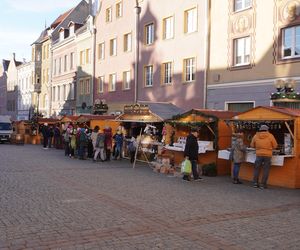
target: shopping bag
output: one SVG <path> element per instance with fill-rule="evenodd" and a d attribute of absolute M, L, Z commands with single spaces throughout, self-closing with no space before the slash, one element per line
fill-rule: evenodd
<path fill-rule="evenodd" d="M 192 171 L 191 161 L 186 159 L 186 160 L 183 161 L 181 165 L 181 173 L 188 174 L 190 174 Z"/>

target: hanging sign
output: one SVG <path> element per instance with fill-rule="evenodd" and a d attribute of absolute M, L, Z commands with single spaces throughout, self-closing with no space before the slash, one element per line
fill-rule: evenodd
<path fill-rule="evenodd" d="M 133 105 L 125 105 L 124 108 L 124 114 L 143 115 L 150 115 L 150 111 L 148 105 L 145 105 L 135 104 Z"/>

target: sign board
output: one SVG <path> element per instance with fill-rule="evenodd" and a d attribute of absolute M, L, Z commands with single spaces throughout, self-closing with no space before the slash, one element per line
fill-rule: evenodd
<path fill-rule="evenodd" d="M 124 108 L 124 114 L 143 115 L 150 115 L 150 111 L 148 105 L 145 105 L 135 104 L 133 105 L 125 105 Z"/>

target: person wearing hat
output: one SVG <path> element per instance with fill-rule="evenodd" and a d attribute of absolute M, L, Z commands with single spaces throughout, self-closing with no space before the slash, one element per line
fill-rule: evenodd
<path fill-rule="evenodd" d="M 267 188 L 267 182 L 269 174 L 269 171 L 271 164 L 272 153 L 273 149 L 277 148 L 278 144 L 277 144 L 276 140 L 272 134 L 268 132 L 269 128 L 267 125 L 261 125 L 259 130 L 255 135 L 252 140 L 250 145 L 251 147 L 256 149 L 256 158 L 254 167 L 253 186 L 253 187 L 257 188 L 260 187 L 263 189 Z M 259 186 L 259 180 L 258 182 L 260 169 L 262 166 L 263 168 L 263 174 L 261 182 L 261 186 Z"/>
<path fill-rule="evenodd" d="M 198 139 L 198 131 L 196 128 L 192 128 L 191 131 L 191 132 L 187 137 L 184 152 L 184 156 L 186 159 L 191 161 L 192 169 L 193 176 L 194 180 L 200 180 L 203 178 L 199 177 L 199 176 L 197 164 L 198 162 L 198 152 L 199 148 L 198 143 L 197 137 Z M 184 180 L 190 180 L 184 176 L 183 177 Z"/>

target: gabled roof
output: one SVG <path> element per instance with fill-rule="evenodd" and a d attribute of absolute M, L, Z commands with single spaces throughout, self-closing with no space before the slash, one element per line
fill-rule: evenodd
<path fill-rule="evenodd" d="M 67 16 L 71 13 L 74 8 L 73 8 L 69 10 L 59 16 L 50 26 L 51 28 L 55 29 Z"/>
<path fill-rule="evenodd" d="M 4 71 L 7 71 L 9 66 L 10 61 L 8 60 L 3 59 L 3 65 Z"/>
<path fill-rule="evenodd" d="M 48 37 L 48 32 L 46 31 L 50 28 L 45 28 L 47 29 L 44 29 L 41 33 L 39 37 L 33 44 L 38 44 L 44 41 L 43 40 Z"/>
<path fill-rule="evenodd" d="M 269 106 L 258 106 L 252 109 L 239 114 L 240 115 L 236 118 L 239 119 L 239 117 L 243 117 L 248 114 L 260 111 L 260 109 L 263 110 L 263 109 L 268 110 L 272 112 L 276 112 L 287 116 L 299 117 L 300 115 L 300 109 L 293 109 L 281 107 Z M 261 111 L 260 113 L 262 113 Z"/>
<path fill-rule="evenodd" d="M 217 119 L 229 119 L 233 117 L 234 116 L 239 114 L 239 112 L 231 111 L 218 110 L 208 109 L 193 109 L 191 110 L 186 112 L 180 115 L 179 117 L 182 118 L 192 114 L 195 114 L 201 116 L 209 117 Z"/>

